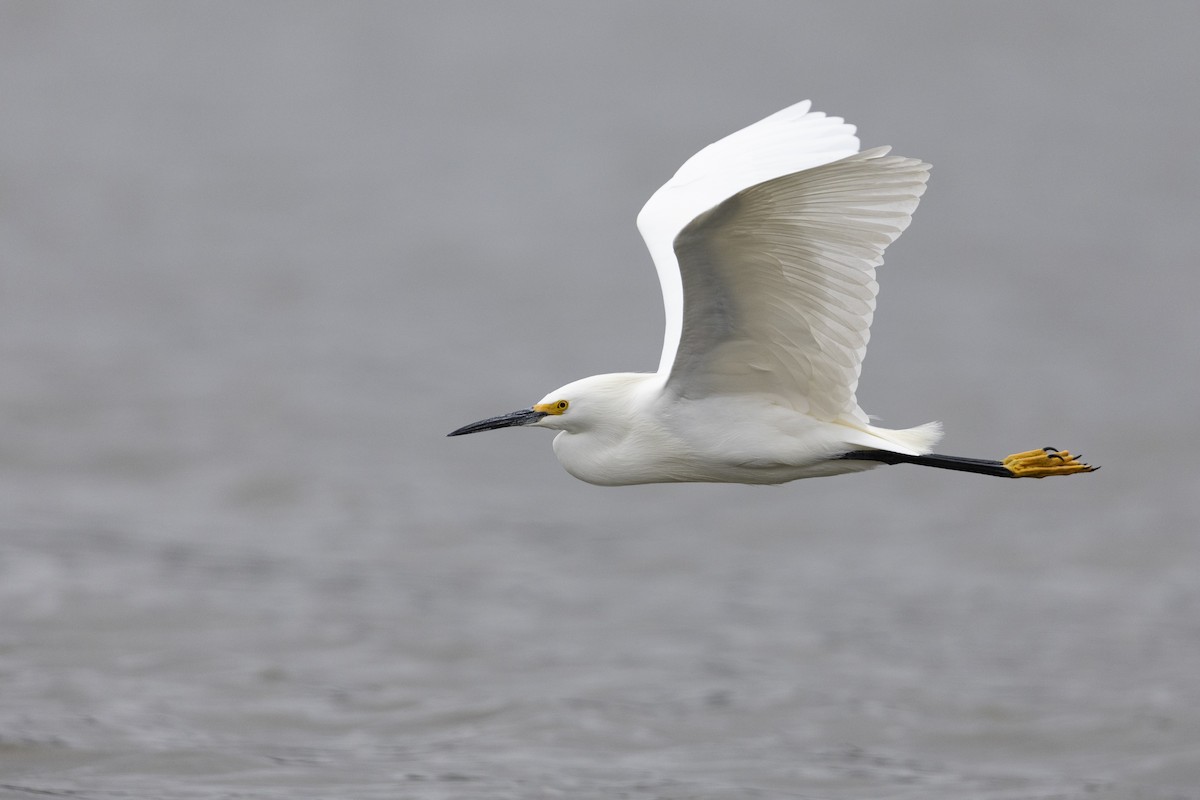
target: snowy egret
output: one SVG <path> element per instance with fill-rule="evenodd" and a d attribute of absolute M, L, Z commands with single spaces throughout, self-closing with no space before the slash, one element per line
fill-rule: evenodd
<path fill-rule="evenodd" d="M 525 409 L 462 426 L 449 436 L 515 426 L 556 429 L 553 448 L 563 467 L 576 478 L 602 485 L 697 481 L 772 484 L 864 470 L 883 464 L 906 463 L 1004 477 L 1041 477 L 1093 471 L 1075 455 L 1051 447 L 1022 452 L 999 461 L 931 454 L 942 433 L 939 422 L 901 430 L 875 427 L 858 405 L 855 395 L 876 301 L 875 271 L 887 246 L 907 227 L 927 183 L 929 164 L 889 155 L 886 147 L 860 151 L 854 126 L 815 111 L 805 100 L 703 148 L 649 199 L 636 220 L 659 275 L 666 313 L 664 345 L 657 373 L 601 374 L 566 384 Z"/>

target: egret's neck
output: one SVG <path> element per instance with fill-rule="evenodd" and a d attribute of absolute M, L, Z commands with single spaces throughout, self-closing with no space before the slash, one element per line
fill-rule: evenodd
<path fill-rule="evenodd" d="M 555 438 L 553 444 L 557 458 L 567 471 L 581 480 L 604 485 L 643 482 L 635 474 L 637 464 L 643 461 L 646 453 L 661 449 L 664 432 L 656 411 L 663 384 L 662 377 L 652 373 L 620 373 L 598 376 L 580 381 L 580 400 L 571 406 L 582 414 L 578 425 L 564 428 Z"/>

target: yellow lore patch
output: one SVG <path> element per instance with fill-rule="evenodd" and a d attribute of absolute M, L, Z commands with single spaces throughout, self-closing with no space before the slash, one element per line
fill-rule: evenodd
<path fill-rule="evenodd" d="M 550 403 L 540 403 L 533 406 L 533 410 L 539 412 L 549 415 L 561 415 L 569 408 L 569 402 L 566 400 L 560 400 Z"/>

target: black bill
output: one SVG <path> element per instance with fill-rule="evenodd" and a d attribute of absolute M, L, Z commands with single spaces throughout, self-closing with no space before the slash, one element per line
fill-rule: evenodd
<path fill-rule="evenodd" d="M 507 427 L 528 425 L 537 421 L 546 416 L 546 413 L 529 408 L 475 422 L 459 428 L 451 432 L 447 436 L 454 436 Z"/>

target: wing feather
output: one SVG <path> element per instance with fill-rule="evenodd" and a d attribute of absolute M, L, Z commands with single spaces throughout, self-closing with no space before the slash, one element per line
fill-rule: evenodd
<path fill-rule="evenodd" d="M 856 153 L 860 149 L 854 127 L 837 118 L 811 111 L 811 103 L 804 100 L 705 147 L 685 162 L 671 179 L 652 195 L 638 215 L 637 223 L 658 270 L 666 315 L 666 326 L 659 372 L 665 375 L 673 364 L 682 326 L 683 308 L 683 286 L 674 250 L 676 235 L 697 217 L 744 189 L 784 175 L 800 172 Z"/>
<path fill-rule="evenodd" d="M 675 239 L 671 261 L 678 264 L 682 294 L 681 331 L 669 368 L 667 388 L 685 397 L 756 392 L 768 394 L 804 413 L 826 419 L 866 422 L 855 395 L 878 292 L 875 273 L 886 247 L 906 228 L 926 186 L 929 166 L 917 160 L 886 155 L 888 148 L 879 148 L 764 181 L 736 192 L 688 222 Z"/>

